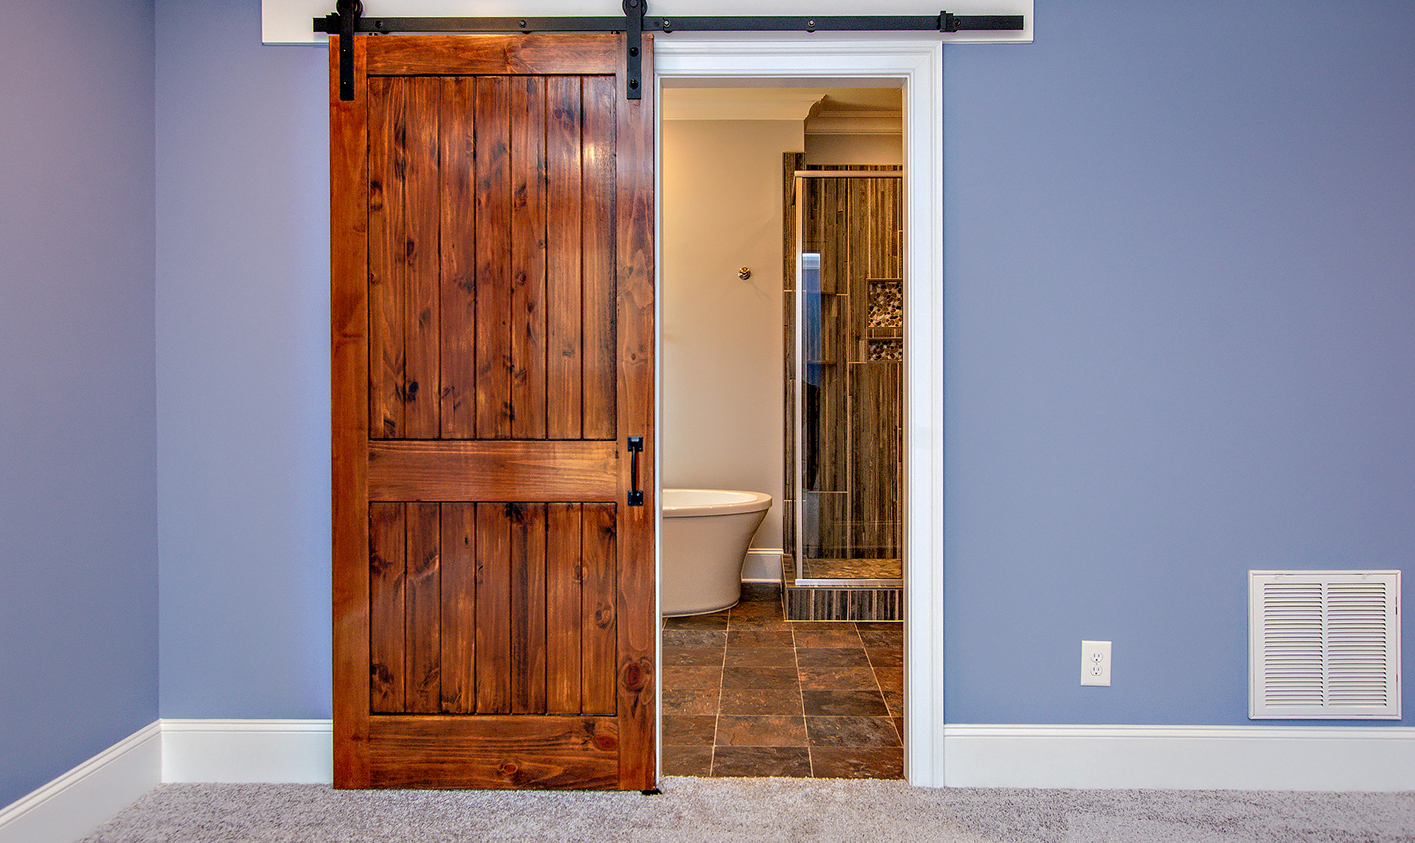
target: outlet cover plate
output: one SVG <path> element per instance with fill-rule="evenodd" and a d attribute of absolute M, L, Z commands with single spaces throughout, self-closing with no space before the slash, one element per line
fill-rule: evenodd
<path fill-rule="evenodd" d="M 1082 640 L 1082 648 L 1081 685 L 1107 686 L 1111 684 L 1111 641 L 1094 641 Z"/>

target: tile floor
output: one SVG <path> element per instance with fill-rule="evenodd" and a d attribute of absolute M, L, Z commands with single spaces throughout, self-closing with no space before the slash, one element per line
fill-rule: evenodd
<path fill-rule="evenodd" d="M 665 775 L 902 778 L 902 625 L 889 622 L 788 622 L 783 619 L 780 588 L 774 585 L 746 584 L 739 605 L 715 614 L 663 620 L 663 769 Z"/>

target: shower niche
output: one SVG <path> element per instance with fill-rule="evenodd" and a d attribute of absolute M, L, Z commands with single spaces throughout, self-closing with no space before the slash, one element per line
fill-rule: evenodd
<path fill-rule="evenodd" d="M 902 616 L 903 421 L 904 325 L 902 172 L 897 168 L 803 168 L 800 155 L 786 155 L 785 290 L 785 572 L 786 617 L 798 620 L 899 620 Z"/>

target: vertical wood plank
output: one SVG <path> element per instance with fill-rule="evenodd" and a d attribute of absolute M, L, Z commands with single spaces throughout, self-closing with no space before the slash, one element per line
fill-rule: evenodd
<path fill-rule="evenodd" d="M 616 709 L 618 655 L 616 549 L 615 504 L 587 503 L 583 505 L 582 546 L 583 586 L 581 610 L 582 614 L 582 705 L 584 714 L 614 714 Z"/>
<path fill-rule="evenodd" d="M 440 80 L 434 77 L 416 77 L 408 80 L 405 201 L 406 215 L 403 256 L 406 266 L 404 399 L 405 403 L 405 438 L 435 439 L 440 437 L 440 254 L 439 232 L 441 208 L 439 140 Z"/>
<path fill-rule="evenodd" d="M 516 77 L 511 86 L 512 146 L 512 290 L 511 303 L 512 409 L 512 437 L 519 439 L 542 439 L 546 437 L 546 315 L 545 311 L 546 273 L 546 126 L 545 79 L 541 76 Z"/>
<path fill-rule="evenodd" d="M 510 646 L 511 650 L 511 709 L 513 713 L 546 713 L 546 529 L 545 504 L 507 504 L 511 528 L 510 568 L 511 584 Z"/>
<path fill-rule="evenodd" d="M 476 602 L 476 531 L 475 504 L 463 502 L 441 503 L 441 656 L 441 707 L 443 711 L 457 714 L 470 713 L 475 710 Z"/>
<path fill-rule="evenodd" d="M 476 333 L 477 363 L 476 402 L 477 436 L 480 440 L 510 438 L 512 434 L 510 319 L 511 307 L 511 213 L 509 80 L 504 77 L 481 77 L 477 79 L 475 137 L 475 153 L 477 165 L 476 230 L 477 277 L 476 282 Z"/>
<path fill-rule="evenodd" d="M 441 78 L 440 147 L 443 165 L 440 169 L 442 197 L 440 235 L 441 261 L 441 436 L 447 439 L 468 439 L 476 436 L 476 240 L 474 134 L 476 81 L 466 77 Z"/>
<path fill-rule="evenodd" d="M 576 77 L 550 77 L 547 81 L 547 202 L 551 212 L 548 218 L 546 268 L 547 362 L 547 437 L 553 439 L 578 439 L 582 432 L 582 370 L 581 237 L 582 216 L 581 151 L 581 80 Z"/>
<path fill-rule="evenodd" d="M 406 162 L 406 80 L 380 77 L 368 80 L 369 136 L 368 280 L 369 328 L 369 435 L 373 438 L 396 438 L 403 435 L 404 421 L 405 320 L 404 201 Z"/>
<path fill-rule="evenodd" d="M 476 507 L 476 529 L 475 550 L 477 562 L 477 589 L 475 648 L 476 652 L 476 711 L 481 714 L 510 713 L 510 628 L 509 617 L 511 605 L 510 554 L 510 524 L 504 503 L 478 503 Z"/>
<path fill-rule="evenodd" d="M 581 571 L 582 505 L 577 503 L 552 503 L 547 506 L 546 578 L 546 710 L 553 714 L 581 714 Z"/>
<path fill-rule="evenodd" d="M 654 100 L 651 73 L 646 73 L 642 100 L 626 99 L 624 87 L 618 95 L 616 170 L 616 232 L 618 367 L 617 435 L 644 435 L 643 506 L 625 506 L 619 519 L 618 624 L 618 718 L 620 730 L 620 788 L 652 788 L 656 777 L 657 676 L 656 657 L 658 619 L 653 609 L 656 595 L 654 537 L 657 438 L 654 429 L 654 242 L 655 218 L 654 183 Z M 629 459 L 620 459 L 621 502 L 630 487 Z M 653 68 L 653 37 L 644 37 L 643 68 Z M 618 83 L 626 82 L 621 64 Z"/>
<path fill-rule="evenodd" d="M 337 788 L 366 787 L 370 783 L 369 732 L 370 707 L 369 678 L 369 512 L 367 504 L 367 459 L 369 432 L 369 314 L 368 305 L 370 178 L 368 167 L 368 107 L 365 41 L 357 39 L 354 46 L 356 80 L 354 101 L 340 100 L 340 61 L 337 36 L 329 38 L 331 297 L 331 549 L 333 783 Z"/>
<path fill-rule="evenodd" d="M 369 655 L 370 689 L 369 710 L 379 713 L 400 713 L 405 707 L 405 590 L 406 572 L 404 503 L 374 502 L 369 504 L 368 528 L 369 536 Z"/>
<path fill-rule="evenodd" d="M 583 182 L 583 350 L 583 436 L 587 439 L 615 439 L 617 373 L 615 357 L 616 278 L 615 199 L 616 126 L 615 121 L 616 95 L 614 78 L 589 77 L 584 80 L 582 170 Z"/>
<path fill-rule="evenodd" d="M 440 513 L 437 503 L 409 503 L 406 508 L 405 648 L 404 673 L 406 677 L 405 712 L 434 713 L 441 711 L 440 663 L 441 649 L 440 546 L 441 542 Z"/>

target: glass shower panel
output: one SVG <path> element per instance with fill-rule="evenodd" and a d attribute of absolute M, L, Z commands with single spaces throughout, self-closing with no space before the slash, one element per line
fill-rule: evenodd
<path fill-rule="evenodd" d="M 797 179 L 796 282 L 788 314 L 791 364 L 786 378 L 794 385 L 793 446 L 794 475 L 789 494 L 795 511 L 787 523 L 795 526 L 787 542 L 798 580 L 894 580 L 900 577 L 902 446 L 902 294 L 900 180 L 896 177 L 848 177 L 831 173 Z"/>

